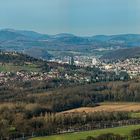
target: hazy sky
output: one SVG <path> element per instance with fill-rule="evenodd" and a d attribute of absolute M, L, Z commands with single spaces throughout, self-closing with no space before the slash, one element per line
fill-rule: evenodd
<path fill-rule="evenodd" d="M 32 30 L 40 32 L 49 34 L 53 34 L 65 32 L 80 35 L 85 35 L 106 34 L 110 34 L 133 33 L 140 33 L 140 0 L 0 0 L 0 28 L 8 28 L 21 29 Z"/>

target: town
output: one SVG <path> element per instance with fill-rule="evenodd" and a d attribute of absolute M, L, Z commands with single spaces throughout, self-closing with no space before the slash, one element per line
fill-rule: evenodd
<path fill-rule="evenodd" d="M 123 61 L 119 61 L 115 63 L 110 63 L 101 61 L 99 58 L 82 56 L 76 56 L 74 57 L 66 56 L 62 59 L 54 59 L 47 61 L 39 60 L 41 64 L 41 65 L 37 63 L 25 61 L 23 63 L 21 62 L 16 62 L 12 63 L 6 62 L 1 62 L 0 65 L 1 66 L 0 73 L 0 84 L 3 85 L 7 83 L 13 82 L 27 82 L 42 81 L 46 83 L 48 83 L 52 81 L 60 81 L 59 86 L 63 85 L 65 82 L 62 81 L 66 81 L 74 84 L 78 83 L 80 84 L 84 83 L 88 83 L 104 81 L 120 80 L 129 79 L 128 75 L 132 78 L 139 75 L 140 71 L 140 65 L 139 67 L 140 59 L 135 58 L 129 59 Z M 1 53 L 1 56 L 5 55 L 7 59 L 7 56 L 13 57 L 20 56 L 20 54 L 16 54 L 16 52 L 12 53 L 13 52 L 9 52 L 5 53 Z M 21 65 L 20 63 L 22 63 L 22 67 Z M 20 64 L 15 64 L 18 63 Z"/>
<path fill-rule="evenodd" d="M 113 62 L 107 60 L 106 62 L 106 60 L 102 60 L 94 56 L 76 56 L 72 57 L 68 56 L 66 56 L 60 59 L 53 59 L 49 61 L 54 62 L 55 62 L 59 63 L 64 64 L 74 65 L 82 67 L 96 67 L 103 71 L 110 72 L 115 72 L 118 76 L 120 72 L 124 72 L 128 73 L 128 74 L 130 77 L 132 79 L 138 76 L 140 76 L 140 60 L 139 56 L 138 58 L 129 58 L 122 60 L 113 61 Z"/>

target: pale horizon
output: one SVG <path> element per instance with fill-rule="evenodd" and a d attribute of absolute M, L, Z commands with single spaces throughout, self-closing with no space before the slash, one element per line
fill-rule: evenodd
<path fill-rule="evenodd" d="M 106 35 L 127 34 L 140 34 L 140 1 L 138 0 L 109 0 L 52 0 L 23 0 L 25 1 L 19 0 L 0 0 L 0 18 L 1 16 L 0 27 L 1 29 L 6 28 L 10 28 L 18 30 L 29 30 L 34 31 L 45 34 L 53 35 L 61 33 L 68 33 L 80 36 Z"/>

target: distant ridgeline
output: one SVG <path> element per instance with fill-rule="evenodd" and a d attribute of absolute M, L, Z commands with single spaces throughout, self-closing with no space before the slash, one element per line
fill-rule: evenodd
<path fill-rule="evenodd" d="M 90 54 L 95 55 L 99 54 L 99 56 L 104 54 L 104 52 L 112 51 L 118 49 L 127 48 L 131 48 L 135 47 L 140 46 L 140 35 L 138 34 L 132 34 L 112 35 L 109 36 L 105 35 L 99 35 L 87 37 L 82 37 L 70 34 L 65 33 L 61 34 L 53 35 L 41 34 L 36 32 L 30 31 L 20 30 L 6 29 L 2 29 L 4 30 L 0 30 L 0 49 L 8 51 L 14 51 L 23 52 L 27 54 L 36 58 L 40 58 L 48 60 L 49 59 L 53 56 L 56 57 L 61 56 L 67 52 L 68 53 L 78 52 L 77 54 L 81 53 L 84 54 Z"/>

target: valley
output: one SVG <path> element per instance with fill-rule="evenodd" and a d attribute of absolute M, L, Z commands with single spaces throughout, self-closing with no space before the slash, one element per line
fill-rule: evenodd
<path fill-rule="evenodd" d="M 49 0 L 0 0 L 0 140 L 140 140 L 140 0 Z"/>
<path fill-rule="evenodd" d="M 70 35 L 64 34 L 51 37 L 46 37 L 50 40 L 46 42 L 53 43 L 55 42 L 60 43 L 57 39 L 64 43 L 63 45 L 68 45 L 69 41 L 73 48 L 58 50 L 58 48 L 45 49 L 40 46 L 35 49 L 34 47 L 28 48 L 28 51 L 20 46 L 18 50 L 14 48 L 10 49 L 2 49 L 0 52 L 0 116 L 0 133 L 1 137 L 10 139 L 36 137 L 33 139 L 43 139 L 38 136 L 49 136 L 45 138 L 49 140 L 58 138 L 62 139 L 61 135 L 57 134 L 64 134 L 64 140 L 74 138 L 78 138 L 75 140 L 86 139 L 87 136 L 99 137 L 103 135 L 109 135 L 113 137 L 122 137 L 127 135 L 127 138 L 131 137 L 131 131 L 139 131 L 140 117 L 139 118 L 140 108 L 140 97 L 139 93 L 140 91 L 139 84 L 140 86 L 139 63 L 139 48 L 133 49 L 137 56 L 131 57 L 132 48 L 124 48 L 120 50 L 120 48 L 97 48 L 89 45 L 90 52 L 81 48 L 85 48 L 84 44 L 87 40 L 91 43 L 90 39 L 80 38 Z M 24 34 L 20 30 L 20 34 L 24 40 L 29 39 L 35 43 L 33 39 L 42 40 L 42 35 L 39 35 L 33 32 L 30 37 L 29 32 L 25 31 Z M 19 34 L 15 33 L 15 31 L 8 30 L 6 34 L 12 34 L 8 37 L 13 40 L 14 36 L 17 42 L 17 35 L 19 38 Z M 128 50 L 127 57 L 120 58 L 116 51 Z M 77 41 L 76 45 L 80 45 L 80 50 L 75 50 L 72 40 Z M 111 52 L 115 59 L 108 58 Z M 91 132 L 97 132 L 97 135 L 92 134 Z M 128 130 L 125 134 L 125 128 Z M 34 33 L 35 36 L 31 38 Z M 13 31 L 15 35 L 13 36 Z"/>

